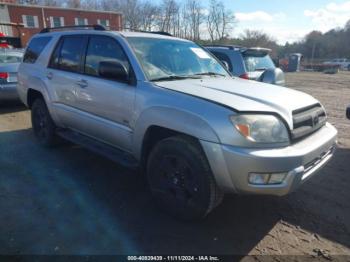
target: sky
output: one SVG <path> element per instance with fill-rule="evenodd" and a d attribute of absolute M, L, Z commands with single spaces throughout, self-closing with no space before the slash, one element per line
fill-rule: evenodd
<path fill-rule="evenodd" d="M 234 12 L 238 23 L 231 35 L 234 37 L 239 36 L 246 29 L 257 30 L 261 30 L 267 33 L 277 40 L 281 45 L 287 42 L 292 42 L 300 40 L 310 31 L 315 30 L 325 32 L 333 28 L 340 27 L 344 27 L 347 20 L 350 20 L 350 1 L 346 0 L 288 0 L 222 0 L 228 8 Z"/>

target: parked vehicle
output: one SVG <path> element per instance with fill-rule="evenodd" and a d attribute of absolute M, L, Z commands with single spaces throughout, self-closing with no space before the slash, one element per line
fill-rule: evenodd
<path fill-rule="evenodd" d="M 6 49 L 0 48 L 0 101 L 7 100 L 15 100 L 19 99 L 16 88 L 17 82 L 17 73 L 20 62 L 21 63 L 23 55 L 23 50 L 17 49 Z"/>
<path fill-rule="evenodd" d="M 223 63 L 227 66 L 232 75 L 246 79 L 284 86 L 285 84 L 285 78 L 284 74 L 282 70 L 276 67 L 269 55 L 270 49 L 262 48 L 248 48 L 237 46 L 216 45 L 212 46 L 206 46 L 207 49 L 213 54 Z"/>
<path fill-rule="evenodd" d="M 348 106 L 346 111 L 346 115 L 349 120 L 350 120 L 350 106 Z"/>
<path fill-rule="evenodd" d="M 332 65 L 339 66 L 341 70 L 349 70 L 350 66 L 350 60 L 345 58 L 339 58 L 337 59 L 333 59 L 329 61 L 324 62 L 323 64 L 328 65 Z"/>
<path fill-rule="evenodd" d="M 25 53 L 24 62 L 20 65 L 18 90 L 21 100 L 30 108 L 34 133 L 39 143 L 45 146 L 54 146 L 60 136 L 86 147 L 126 166 L 143 170 L 147 176 L 152 195 L 159 206 L 174 216 L 184 219 L 202 219 L 220 203 L 224 193 L 284 195 L 294 190 L 320 170 L 332 157 L 337 139 L 337 131 L 327 120 L 326 112 L 320 102 L 306 94 L 286 88 L 231 77 L 224 67 L 209 53 L 193 42 L 164 35 L 147 33 L 105 31 L 95 26 L 95 30 L 81 30 L 50 32 L 46 30 L 32 38 Z"/>

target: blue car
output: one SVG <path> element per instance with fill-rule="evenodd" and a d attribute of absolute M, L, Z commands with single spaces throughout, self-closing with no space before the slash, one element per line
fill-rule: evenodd
<path fill-rule="evenodd" d="M 239 46 L 225 45 L 213 45 L 209 46 L 204 46 L 225 65 L 232 75 L 245 79 L 283 86 L 285 85 L 285 77 L 283 71 L 275 66 L 269 54 L 271 51 L 270 49 L 257 47 L 252 48 L 248 48 Z"/>

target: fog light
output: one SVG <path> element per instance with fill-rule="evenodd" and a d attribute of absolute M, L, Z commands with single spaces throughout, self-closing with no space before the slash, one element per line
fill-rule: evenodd
<path fill-rule="evenodd" d="M 249 183 L 251 184 L 258 185 L 277 184 L 281 184 L 284 180 L 286 177 L 287 173 L 270 173 L 272 174 L 266 173 L 250 173 L 248 179 Z"/>
<path fill-rule="evenodd" d="M 268 183 L 269 178 L 270 174 L 264 174 L 254 173 L 250 173 L 248 179 L 250 184 L 259 185 L 264 185 Z"/>
<path fill-rule="evenodd" d="M 287 174 L 285 173 L 273 173 L 275 174 L 271 174 L 270 177 L 268 184 L 281 184 L 284 180 Z"/>

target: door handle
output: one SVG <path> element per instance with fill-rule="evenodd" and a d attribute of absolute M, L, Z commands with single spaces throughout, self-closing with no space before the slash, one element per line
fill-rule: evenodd
<path fill-rule="evenodd" d="M 86 80 L 82 79 L 82 80 L 76 82 L 77 85 L 82 88 L 86 88 L 88 86 L 88 82 Z"/>
<path fill-rule="evenodd" d="M 53 73 L 52 72 L 48 72 L 47 75 L 47 77 L 50 81 L 53 77 Z"/>

